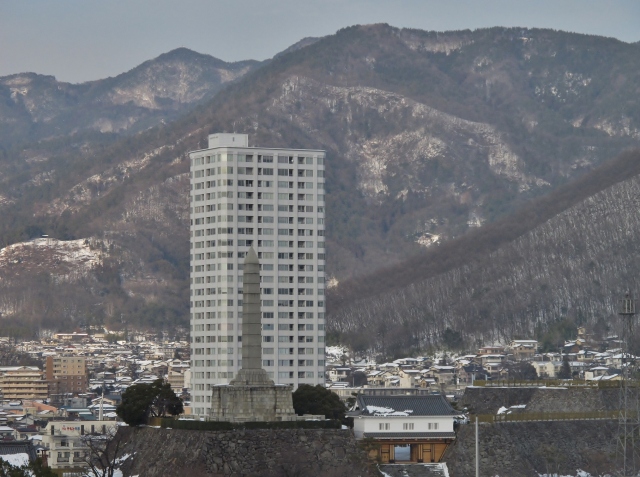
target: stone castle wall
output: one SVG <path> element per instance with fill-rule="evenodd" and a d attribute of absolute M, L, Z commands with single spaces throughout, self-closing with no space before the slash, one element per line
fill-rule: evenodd
<path fill-rule="evenodd" d="M 578 469 L 584 470 L 595 476 L 608 474 L 613 475 L 615 468 L 615 440 L 617 429 L 617 421 L 608 420 L 578 421 L 522 422 L 512 422 L 496 424 L 479 424 L 480 460 L 480 474 L 484 476 L 515 477 L 528 477 L 541 474 L 576 475 Z M 460 426 L 456 442 L 447 449 L 444 457 L 451 476 L 460 477 L 475 477 L 475 426 L 470 424 Z"/>
<path fill-rule="evenodd" d="M 602 389 L 587 387 L 548 388 L 542 387 L 467 387 L 458 407 L 459 408 L 467 407 L 473 414 L 495 414 L 499 408 L 525 404 L 525 412 L 578 412 L 615 410 L 619 404 L 619 392 L 618 388 Z"/>
<path fill-rule="evenodd" d="M 378 474 L 374 471 L 366 457 L 366 453 L 357 445 L 351 430 L 327 430 L 305 429 L 206 431 L 148 428 L 122 428 L 120 432 L 126 440 L 125 453 L 132 455 L 124 463 L 122 468 L 124 476 L 159 477 L 184 476 L 193 477 L 228 477 L 232 476 L 261 477 L 312 476 L 335 477 L 371 477 Z"/>

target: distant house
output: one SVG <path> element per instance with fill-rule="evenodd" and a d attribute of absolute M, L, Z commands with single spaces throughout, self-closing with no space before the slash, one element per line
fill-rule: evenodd
<path fill-rule="evenodd" d="M 496 363 L 500 363 L 506 360 L 506 355 L 502 354 L 484 354 L 486 355 L 482 355 L 476 358 L 480 360 L 480 364 Z"/>
<path fill-rule="evenodd" d="M 397 375 L 388 375 L 385 379 L 384 387 L 401 387 L 401 378 Z"/>
<path fill-rule="evenodd" d="M 429 371 L 426 375 L 426 377 L 431 377 L 435 379 L 438 384 L 454 384 L 456 373 L 456 367 L 452 366 L 438 365 L 434 365 L 429 368 Z"/>
<path fill-rule="evenodd" d="M 377 370 L 373 370 L 375 371 L 370 371 L 367 375 L 367 381 L 369 386 L 384 386 L 386 376 L 390 373 L 386 373 L 388 372 Z"/>
<path fill-rule="evenodd" d="M 583 349 L 584 345 L 584 341 L 580 339 L 575 339 L 577 340 L 566 341 L 563 346 L 563 353 L 566 354 L 573 353 L 577 353 L 581 351 Z"/>
<path fill-rule="evenodd" d="M 592 362 L 595 358 L 598 353 L 594 351 L 586 350 L 582 350 L 576 353 L 576 359 L 579 361 Z"/>
<path fill-rule="evenodd" d="M 590 381 L 608 380 L 604 377 L 611 376 L 619 376 L 619 374 L 610 370 L 607 366 L 596 366 L 589 369 L 584 372 L 584 376 L 585 380 Z"/>
<path fill-rule="evenodd" d="M 535 369 L 539 378 L 544 379 L 548 379 L 555 378 L 556 374 L 556 362 L 550 361 L 532 361 L 531 364 Z"/>
<path fill-rule="evenodd" d="M 16 432 L 14 428 L 6 426 L 0 426 L 0 440 L 13 439 L 16 437 Z"/>
<path fill-rule="evenodd" d="M 349 413 L 354 419 L 354 432 L 357 439 L 371 438 L 378 444 L 371 452 L 371 457 L 378 458 L 382 463 L 396 462 L 396 451 L 400 448 L 409 448 L 408 461 L 413 462 L 439 462 L 447 447 L 455 438 L 454 427 L 454 417 L 457 413 L 442 394 L 379 396 L 361 394 L 357 396 L 356 411 Z"/>
<path fill-rule="evenodd" d="M 405 388 L 410 388 L 414 387 L 419 386 L 419 380 L 421 376 L 421 371 L 417 369 L 401 369 L 398 375 L 400 378 L 400 387 Z"/>
<path fill-rule="evenodd" d="M 75 333 L 58 333 L 54 334 L 54 338 L 61 341 L 88 341 L 90 338 L 87 333 L 79 333 L 73 332 Z"/>
<path fill-rule="evenodd" d="M 504 346 L 486 346 L 478 349 L 478 354 L 481 355 L 503 354 L 504 354 L 506 350 Z"/>
<path fill-rule="evenodd" d="M 327 375 L 329 379 L 333 382 L 347 382 L 349 377 L 353 370 L 349 367 L 330 367 L 327 371 Z"/>
<path fill-rule="evenodd" d="M 616 368 L 621 369 L 627 363 L 637 359 L 637 357 L 628 353 L 618 353 L 614 355 L 605 358 L 605 364 Z"/>
<path fill-rule="evenodd" d="M 516 360 L 532 360 L 537 351 L 538 345 L 537 340 L 512 340 L 509 347 L 513 355 Z"/>
<path fill-rule="evenodd" d="M 488 376 L 487 370 L 483 369 L 485 368 L 480 365 L 475 363 L 471 363 L 461 367 L 458 371 L 458 376 L 461 383 L 466 384 L 470 384 L 476 380 L 486 380 Z"/>

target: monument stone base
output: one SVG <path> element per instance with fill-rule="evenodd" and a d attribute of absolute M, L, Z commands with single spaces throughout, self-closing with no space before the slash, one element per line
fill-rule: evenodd
<path fill-rule="evenodd" d="M 260 385 L 235 385 L 220 385 L 212 387 L 212 397 L 210 419 L 214 421 L 237 422 L 243 422 L 258 421 L 262 422 L 285 421 L 296 421 L 292 400 L 292 387 L 287 385 L 264 384 Z"/>

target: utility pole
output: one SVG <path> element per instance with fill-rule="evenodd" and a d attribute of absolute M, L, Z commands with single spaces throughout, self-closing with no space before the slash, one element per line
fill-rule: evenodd
<path fill-rule="evenodd" d="M 625 477 L 636 476 L 640 462 L 640 457 L 637 442 L 640 429 L 640 403 L 638 399 L 637 376 L 638 367 L 635 357 L 630 354 L 630 343 L 634 334 L 635 302 L 628 292 L 623 300 L 619 314 L 621 318 L 621 352 L 620 357 L 622 378 L 620 382 L 617 448 L 619 462 L 620 476 Z"/>
<path fill-rule="evenodd" d="M 104 394 L 104 381 L 103 384 L 102 394 L 101 398 L 99 412 L 99 417 L 98 419 L 99 421 L 103 421 L 103 412 Z"/>
<path fill-rule="evenodd" d="M 479 468 L 479 439 L 478 422 L 478 418 L 476 415 L 475 420 L 475 473 L 476 477 L 480 477 Z"/>

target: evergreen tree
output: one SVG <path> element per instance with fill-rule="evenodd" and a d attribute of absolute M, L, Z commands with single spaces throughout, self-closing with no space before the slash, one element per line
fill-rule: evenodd
<path fill-rule="evenodd" d="M 568 358 L 564 357 L 566 358 L 563 361 L 562 366 L 559 372 L 557 377 L 560 379 L 571 379 L 572 375 L 571 370 L 569 363 Z"/>
<path fill-rule="evenodd" d="M 169 384 L 159 379 L 150 384 L 137 384 L 130 387 L 122 394 L 122 403 L 117 407 L 116 412 L 126 423 L 132 426 L 147 424 L 150 417 L 164 417 L 168 415 L 176 416 L 184 412 L 182 401 L 176 395 L 171 388 Z"/>
<path fill-rule="evenodd" d="M 320 385 L 313 386 L 306 384 L 301 384 L 293 394 L 293 404 L 296 414 L 301 415 L 308 414 L 323 415 L 330 419 L 344 420 L 346 408 L 338 395 Z"/>

